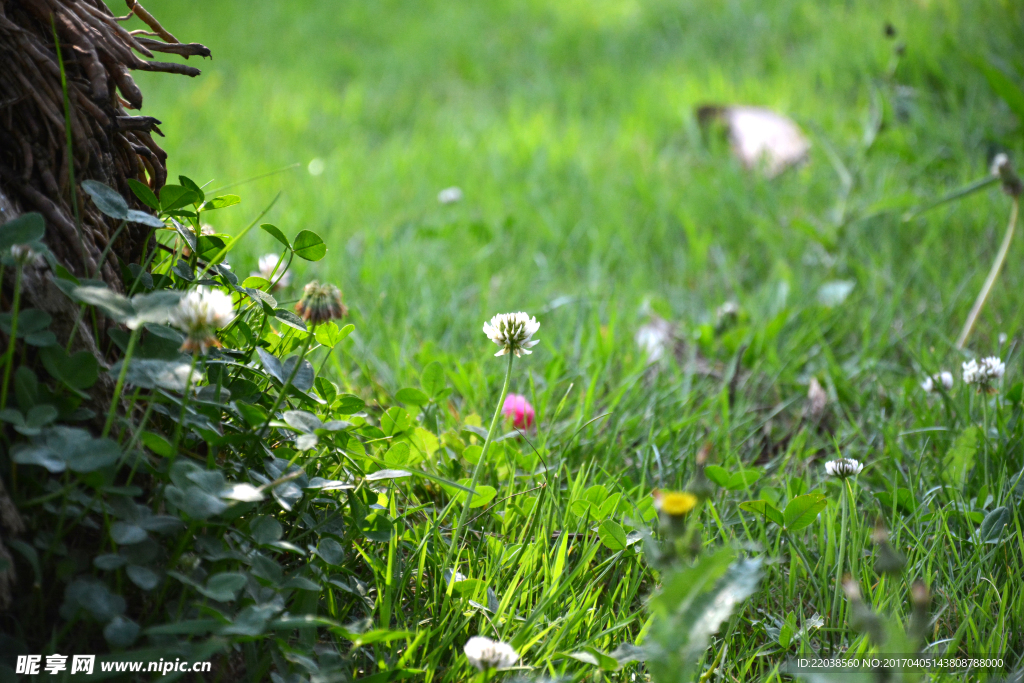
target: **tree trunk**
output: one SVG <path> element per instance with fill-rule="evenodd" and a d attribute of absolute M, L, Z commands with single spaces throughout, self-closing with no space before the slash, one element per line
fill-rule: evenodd
<path fill-rule="evenodd" d="M 118 225 L 103 215 L 77 189 L 78 219 L 72 202 L 71 181 L 98 180 L 119 191 L 133 209 L 147 209 L 133 195 L 127 181 L 134 178 L 158 192 L 166 180 L 166 153 L 153 141 L 152 133 L 162 135 L 155 117 L 129 115 L 126 109 L 140 109 L 143 97 L 130 74 L 130 70 L 158 71 L 196 76 L 200 70 L 186 65 L 143 60 L 136 53 L 152 59 L 154 51 L 190 56 L 209 56 L 209 50 L 200 44 L 181 44 L 134 0 L 126 0 L 128 15 L 116 18 L 101 0 L 0 0 L 0 145 L 0 194 L 6 194 L 10 205 L 0 216 L 1 223 L 21 211 L 38 211 L 47 219 L 47 244 L 64 267 L 79 277 L 100 277 L 116 290 L 121 290 L 120 262 L 138 262 L 152 228 L 130 223 L 99 262 Z M 133 15 L 144 21 L 151 31 L 128 31 L 120 24 Z M 70 146 L 65 123 L 65 110 L 70 109 Z M 61 72 L 61 60 L 66 74 L 67 108 Z"/>
<path fill-rule="evenodd" d="M 199 70 L 189 66 L 140 59 L 136 53 L 152 59 L 154 52 L 207 57 L 210 53 L 203 45 L 178 43 L 136 0 L 127 0 L 128 16 L 114 17 L 102 0 L 0 0 L 0 225 L 27 211 L 39 211 L 47 222 L 45 241 L 59 263 L 80 278 L 100 278 L 116 291 L 122 291 L 121 264 L 138 263 L 153 228 L 129 223 L 112 244 L 119 223 L 101 214 L 79 188 L 73 195 L 70 184 L 91 178 L 118 190 L 132 208 L 146 210 L 130 190 L 128 179 L 139 180 L 157 193 L 166 181 L 166 153 L 153 141 L 152 132 L 162 135 L 157 118 L 129 115 L 126 109 L 140 109 L 143 96 L 130 75 L 130 70 L 158 71 L 198 76 Z M 52 316 L 51 328 L 62 345 L 66 344 L 80 310 L 55 284 L 47 266 L 31 264 L 23 268 L 23 307 L 39 308 Z M 0 478 L 0 540 L 23 532 L 23 523 Z M 15 575 L 11 555 L 0 542 L 0 612 L 9 603 Z M 112 381 L 102 372 L 103 380 L 92 389 L 97 407 L 110 403 Z M 78 332 L 73 348 L 89 350 L 106 366 L 92 334 Z M 120 23 L 135 15 L 151 30 L 128 32 Z M 9 267 L 2 285 L 4 308 L 9 308 L 13 281 Z M 77 216 L 71 197 L 77 197 Z"/>

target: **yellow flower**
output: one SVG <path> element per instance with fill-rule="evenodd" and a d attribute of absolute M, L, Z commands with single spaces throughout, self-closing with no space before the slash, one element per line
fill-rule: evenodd
<path fill-rule="evenodd" d="M 666 492 L 659 494 L 656 500 L 656 505 L 659 510 L 669 516 L 674 517 L 681 516 L 687 514 L 697 505 L 698 501 L 697 497 L 690 493 L 686 492 Z"/>

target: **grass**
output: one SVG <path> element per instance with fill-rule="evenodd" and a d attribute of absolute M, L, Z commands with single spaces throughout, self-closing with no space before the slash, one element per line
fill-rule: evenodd
<path fill-rule="evenodd" d="M 1024 152 L 1018 124 L 970 60 L 990 57 L 1020 77 L 1019 12 L 1008 3 L 808 3 L 618 1 L 447 3 L 153 2 L 146 5 L 179 39 L 206 43 L 215 55 L 198 81 L 140 75 L 148 114 L 161 118 L 174 168 L 215 187 L 297 163 L 302 167 L 237 188 L 246 202 L 213 215 L 217 229 L 236 233 L 280 190 L 270 220 L 290 233 L 312 228 L 328 242 L 328 257 L 300 272 L 342 285 L 356 330 L 331 369 L 335 383 L 383 408 L 433 360 L 442 363 L 454 394 L 424 419 L 455 454 L 475 439 L 463 426 L 487 424 L 505 370 L 479 328 L 495 311 L 528 310 L 542 322 L 534 355 L 516 363 L 511 390 L 526 394 L 538 411 L 537 433 L 499 440 L 481 480 L 496 489 L 495 503 L 471 524 L 456 564 L 472 582 L 446 590 L 444 529 L 457 519 L 436 487 L 390 483 L 377 500 L 395 526 L 387 541 L 354 539 L 344 587 L 322 585 L 318 610 L 339 622 L 367 615 L 377 627 L 415 631 L 405 646 L 367 645 L 353 655 L 358 670 L 420 668 L 428 680 L 461 681 L 471 674 L 460 647 L 475 632 L 510 640 L 539 675 L 629 680 L 639 664 L 608 674 L 567 655 L 592 647 L 606 653 L 655 627 L 643 600 L 667 575 L 638 544 L 611 551 L 591 532 L 606 514 L 587 504 L 622 495 L 611 514 L 622 522 L 643 516 L 653 488 L 682 489 L 692 480 L 701 447 L 727 472 L 757 469 L 757 482 L 715 490 L 698 514 L 705 547 L 736 546 L 763 560 L 763 577 L 755 593 L 727 619 L 698 666 L 721 680 L 778 680 L 786 653 L 866 648 L 844 616 L 833 614 L 841 488 L 824 477 L 822 462 L 839 451 L 868 464 L 851 488 L 856 504 L 846 538 L 847 566 L 870 605 L 902 622 L 910 619 L 910 581 L 922 578 L 936 599 L 928 640 L 962 653 L 1005 654 L 1012 669 L 1024 658 L 1021 495 L 1020 308 L 1020 240 L 971 338 L 971 350 L 1007 359 L 1008 374 L 996 398 L 958 384 L 949 395 L 927 396 L 917 387 L 924 372 L 960 368 L 953 342 L 997 249 L 1010 202 L 994 188 L 904 222 L 903 213 L 985 174 L 992 151 Z M 696 127 L 691 111 L 703 102 L 762 103 L 793 115 L 815 142 L 809 164 L 771 182 L 746 173 Z M 689 342 L 683 355 L 649 369 L 632 339 L 648 308 L 679 324 Z M 783 503 L 810 490 L 824 493 L 829 504 L 809 527 L 787 533 L 738 507 L 751 499 Z M 875 515 L 882 515 L 908 565 L 899 577 L 877 575 L 870 535 Z M 785 621 L 807 625 L 815 614 L 827 617 L 823 627 L 783 648 L 777 631 Z M 851 295 L 831 308 L 818 302 L 822 284 L 852 280 Z M 741 306 L 735 325 L 715 331 L 715 309 L 730 299 Z M 231 254 L 235 268 L 246 272 L 271 239 Z M 830 400 L 820 416 L 805 412 L 812 377 Z M 450 184 L 464 188 L 464 202 L 440 207 L 435 193 Z M 452 479 L 467 474 L 461 459 L 430 463 Z M 882 28 L 889 20 L 906 50 L 898 60 Z M 322 176 L 305 170 L 314 157 L 325 162 Z M 990 537 L 986 517 L 1008 525 Z M 902 507 L 885 504 L 885 496 L 906 495 Z M 696 372 L 698 354 L 712 371 Z"/>
<path fill-rule="evenodd" d="M 165 120 L 172 163 L 181 172 L 222 185 L 299 162 L 303 168 L 244 187 L 248 207 L 223 213 L 215 227 L 236 231 L 279 190 L 284 192 L 271 221 L 315 230 L 327 237 L 332 253 L 312 274 L 339 282 L 362 317 L 360 336 L 382 361 L 377 369 L 385 379 L 423 339 L 463 354 L 484 317 L 511 307 L 537 311 L 563 295 L 580 298 L 631 323 L 645 296 L 685 320 L 698 320 L 728 298 L 744 299 L 784 279 L 796 297 L 835 276 L 857 278 L 858 294 L 875 301 L 888 291 L 912 313 L 921 302 L 935 310 L 935 330 L 957 327 L 977 287 L 973 282 L 994 254 L 1005 209 L 994 192 L 905 226 L 883 208 L 906 208 L 983 174 L 992 149 L 1019 146 L 1011 117 L 968 58 L 991 53 L 1010 60 L 1013 32 L 996 4 L 962 17 L 955 3 L 936 3 L 927 9 L 786 2 L 766 11 L 736 3 L 465 3 L 287 4 L 158 3 L 153 6 L 183 36 L 209 44 L 215 56 L 195 82 L 140 75 L 149 111 Z M 816 142 L 810 165 L 775 182 L 749 178 L 724 156 L 704 146 L 690 114 L 696 105 L 708 102 L 750 102 L 780 108 L 808 127 Z M 893 80 L 885 79 L 894 48 L 881 29 L 892 20 L 908 48 Z M 885 129 L 867 154 L 861 144 L 874 101 L 883 109 Z M 453 208 L 439 207 L 434 196 L 449 184 L 463 187 L 467 200 Z M 1017 318 L 1015 305 L 993 301 L 988 321 Z M 575 338 L 573 325 L 551 324 L 546 338 L 552 342 Z M 847 199 L 829 152 L 845 166 L 853 184 Z M 313 157 L 324 160 L 324 174 L 313 178 L 303 169 Z M 896 106 L 910 110 L 906 122 L 892 115 Z M 1007 272 L 1007 291 L 1018 285 Z"/>

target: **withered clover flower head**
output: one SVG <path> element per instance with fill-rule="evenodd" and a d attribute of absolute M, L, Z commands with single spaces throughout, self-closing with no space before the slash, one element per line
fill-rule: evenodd
<path fill-rule="evenodd" d="M 540 325 L 535 318 L 524 312 L 497 314 L 488 322 L 484 324 L 483 331 L 491 341 L 502 347 L 494 356 L 501 356 L 512 352 L 517 358 L 522 354 L 528 354 L 532 353 L 529 349 L 539 342 L 531 338 L 536 333 Z"/>
<path fill-rule="evenodd" d="M 182 346 L 182 351 L 204 354 L 210 347 L 217 347 L 221 345 L 216 336 L 216 331 L 229 323 L 234 316 L 234 307 L 231 296 L 220 290 L 201 286 L 188 292 L 181 300 L 178 306 L 170 315 L 170 323 L 185 333 L 186 338 Z"/>
<path fill-rule="evenodd" d="M 852 458 L 839 458 L 825 463 L 826 474 L 842 479 L 850 477 L 860 473 L 864 465 L 857 460 Z"/>
<path fill-rule="evenodd" d="M 990 171 L 993 176 L 999 178 L 1001 182 L 1003 191 L 1007 194 L 1014 197 L 1019 197 L 1024 191 L 1024 185 L 1013 166 L 1008 156 L 1004 153 L 999 153 L 993 158 Z"/>
<path fill-rule="evenodd" d="M 881 517 L 876 520 L 872 536 L 872 540 L 876 546 L 875 572 L 880 574 L 885 573 L 897 575 L 901 573 L 906 564 L 906 558 L 891 545 L 888 532 Z"/>
<path fill-rule="evenodd" d="M 347 310 L 342 301 L 342 295 L 340 289 L 332 284 L 322 284 L 317 281 L 312 281 L 305 286 L 302 297 L 294 308 L 306 322 L 314 327 L 318 324 L 341 318 L 347 314 Z"/>

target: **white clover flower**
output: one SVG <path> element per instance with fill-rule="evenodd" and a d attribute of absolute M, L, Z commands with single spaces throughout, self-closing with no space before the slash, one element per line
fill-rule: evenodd
<path fill-rule="evenodd" d="M 738 303 L 734 301 L 727 301 L 718 307 L 715 312 L 715 326 L 720 330 L 736 322 L 740 312 L 740 308 Z"/>
<path fill-rule="evenodd" d="M 464 647 L 464 651 L 470 663 L 480 671 L 485 671 L 492 668 L 502 669 L 513 666 L 519 659 L 518 653 L 509 644 L 482 636 L 474 636 L 467 641 Z"/>
<path fill-rule="evenodd" d="M 990 167 L 990 172 L 992 176 L 999 177 L 1004 171 L 1004 169 L 1010 167 L 1010 161 L 1008 155 L 1004 153 L 998 153 L 993 158 Z"/>
<path fill-rule="evenodd" d="M 852 458 L 840 458 L 825 463 L 825 468 L 828 475 L 844 479 L 859 474 L 863 468 L 863 464 L 857 460 Z"/>
<path fill-rule="evenodd" d="M 31 264 L 39 264 L 43 261 L 41 254 L 35 250 L 31 244 L 16 244 L 10 247 L 10 252 L 16 264 L 23 266 Z"/>
<path fill-rule="evenodd" d="M 152 376 L 153 382 L 156 386 L 181 392 L 189 385 L 194 392 L 198 389 L 197 384 L 202 378 L 202 373 L 197 370 L 193 370 L 187 363 L 166 364 L 161 368 L 155 371 Z"/>
<path fill-rule="evenodd" d="M 963 379 L 965 383 L 977 385 L 980 387 L 988 387 L 999 380 L 1005 374 L 1005 365 L 998 356 L 985 357 L 979 362 L 973 359 L 962 364 L 963 374 Z"/>
<path fill-rule="evenodd" d="M 649 363 L 655 363 L 664 357 L 666 352 L 672 345 L 672 325 L 659 317 L 653 317 L 651 321 L 638 328 L 634 338 L 637 345 L 646 356 Z"/>
<path fill-rule="evenodd" d="M 962 363 L 962 376 L 965 383 L 972 384 L 978 383 L 979 367 L 976 360 L 973 359 Z"/>
<path fill-rule="evenodd" d="M 216 330 L 225 327 L 234 317 L 234 307 L 231 296 L 217 289 L 201 286 L 188 292 L 181 300 L 178 306 L 170 315 L 170 323 L 186 333 L 186 338 L 181 350 L 197 353 L 205 353 L 209 347 L 219 347 L 220 343 L 216 336 Z"/>
<path fill-rule="evenodd" d="M 454 186 L 443 189 L 439 192 L 437 198 L 438 202 L 444 205 L 448 205 L 456 203 L 463 199 L 463 191 L 458 186 Z"/>
<path fill-rule="evenodd" d="M 943 371 L 930 376 L 926 376 L 924 380 L 920 385 L 923 390 L 928 393 L 934 392 L 939 384 L 947 391 L 953 388 L 954 380 L 952 373 L 948 371 Z"/>
<path fill-rule="evenodd" d="M 514 353 L 517 358 L 522 354 L 528 354 L 532 353 L 529 349 L 539 342 L 531 339 L 541 325 L 535 319 L 524 312 L 517 313 L 499 314 L 494 316 L 489 323 L 484 324 L 483 331 L 491 340 L 503 348 L 494 356 L 501 356 L 507 353 Z"/>
<path fill-rule="evenodd" d="M 458 583 L 467 580 L 467 576 L 457 570 L 453 572 L 451 569 L 445 569 L 444 575 L 446 583 Z"/>
<path fill-rule="evenodd" d="M 260 257 L 258 261 L 258 271 L 251 272 L 252 276 L 260 277 L 271 282 L 277 281 L 274 289 L 288 286 L 292 278 L 292 273 L 284 270 L 285 266 L 283 259 L 277 254 L 271 252 Z M 279 261 L 282 263 L 278 266 Z M 275 274 L 275 267 L 277 270 Z"/>
<path fill-rule="evenodd" d="M 737 302 L 730 300 L 719 306 L 716 310 L 716 317 L 722 318 L 721 317 L 737 315 L 740 309 Z"/>

